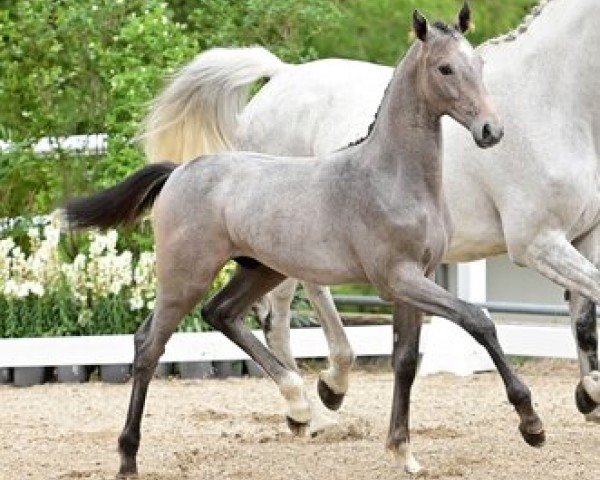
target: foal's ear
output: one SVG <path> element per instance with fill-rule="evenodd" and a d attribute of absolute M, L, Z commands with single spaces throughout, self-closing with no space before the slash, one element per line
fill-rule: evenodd
<path fill-rule="evenodd" d="M 472 24 L 471 23 L 471 12 L 469 4 L 465 1 L 459 13 L 458 22 L 456 26 L 458 30 L 462 33 L 464 33 L 471 29 Z"/>
<path fill-rule="evenodd" d="M 424 42 L 426 41 L 427 35 L 428 26 L 426 18 L 417 10 L 414 10 L 413 15 L 413 28 L 415 36 L 420 40 Z"/>

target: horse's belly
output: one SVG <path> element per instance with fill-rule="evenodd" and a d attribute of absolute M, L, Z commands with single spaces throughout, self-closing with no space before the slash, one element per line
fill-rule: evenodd
<path fill-rule="evenodd" d="M 315 243 L 314 247 L 298 248 L 273 248 L 262 250 L 255 248 L 249 253 L 255 258 L 273 269 L 290 277 L 313 283 L 327 285 L 367 281 L 361 266 L 355 260 L 352 254 L 342 247 L 335 249 L 321 249 Z"/>
<path fill-rule="evenodd" d="M 364 280 L 364 273 L 351 248 L 346 241 L 344 235 L 332 228 L 327 228 L 320 223 L 306 218 L 304 212 L 298 212 L 293 221 L 267 215 L 265 219 L 258 215 L 250 221 L 239 220 L 235 224 L 241 228 L 231 228 L 234 222 L 230 222 L 230 231 L 235 247 L 235 256 L 249 256 L 290 277 L 318 284 L 334 284 L 350 282 L 360 282 Z M 265 204 L 265 210 L 269 209 Z"/>

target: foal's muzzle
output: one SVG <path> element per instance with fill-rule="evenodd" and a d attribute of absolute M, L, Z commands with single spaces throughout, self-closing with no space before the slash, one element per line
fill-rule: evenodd
<path fill-rule="evenodd" d="M 488 121 L 474 123 L 471 128 L 471 132 L 476 143 L 481 148 L 487 148 L 496 145 L 502 138 L 504 134 L 503 126 L 500 122 Z"/>

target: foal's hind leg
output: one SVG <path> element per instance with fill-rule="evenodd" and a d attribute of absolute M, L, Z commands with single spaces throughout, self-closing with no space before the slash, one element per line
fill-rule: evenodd
<path fill-rule="evenodd" d="M 119 472 L 119 477 L 125 477 L 137 474 L 137 465 L 136 458 L 141 436 L 140 427 L 148 387 L 159 359 L 164 352 L 165 345 L 181 320 L 200 299 L 212 278 L 207 278 L 206 282 L 198 284 L 196 287 L 182 288 L 179 292 L 159 290 L 156 301 L 156 309 L 148 317 L 138 329 L 134 337 L 135 354 L 134 358 L 132 391 L 125 426 L 118 440 L 121 461 Z"/>
<path fill-rule="evenodd" d="M 298 434 L 303 433 L 311 418 L 311 409 L 304 392 L 302 379 L 296 372 L 290 369 L 274 356 L 272 352 L 262 344 L 244 324 L 243 319 L 245 314 L 254 303 L 269 291 L 285 279 L 283 275 L 263 265 L 253 268 L 240 267 L 228 284 L 209 301 L 202 309 L 202 314 L 205 319 L 229 338 L 255 360 L 276 383 L 288 404 L 287 421 L 290 428 L 293 432 Z"/>
<path fill-rule="evenodd" d="M 348 379 L 349 373 L 354 363 L 355 356 L 344 330 L 342 322 L 328 287 L 307 283 L 303 283 L 307 296 L 317 313 L 323 329 L 329 348 L 329 368 L 320 374 L 318 384 L 318 393 L 324 405 L 331 410 L 339 410 L 348 388 Z"/>
<path fill-rule="evenodd" d="M 387 441 L 387 447 L 401 463 L 407 473 L 415 475 L 422 472 L 422 468 L 413 456 L 410 447 L 409 421 L 410 394 L 416 372 L 418 360 L 420 335 L 423 313 L 409 304 L 397 303 L 394 308 L 392 365 L 394 370 L 394 388 L 392 410 Z"/>

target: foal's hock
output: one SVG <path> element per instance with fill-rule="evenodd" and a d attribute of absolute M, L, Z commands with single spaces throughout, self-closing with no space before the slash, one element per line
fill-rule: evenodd
<path fill-rule="evenodd" d="M 416 365 L 415 339 L 420 329 L 422 311 L 446 317 L 461 326 L 487 349 L 502 376 L 509 399 L 520 417 L 520 431 L 527 442 L 538 446 L 545 440 L 542 425 L 532 406 L 529 390 L 510 368 L 498 342 L 494 325 L 480 309 L 461 301 L 427 278 L 442 258 L 448 246 L 450 227 L 441 181 L 441 116 L 449 115 L 469 130 L 478 146 L 491 147 L 501 139 L 504 130 L 482 82 L 482 60 L 462 36 L 469 24 L 470 12 L 465 5 L 454 28 L 438 22 L 432 26 L 415 10 L 412 25 L 417 39 L 395 71 L 371 133 L 364 142 L 322 158 L 288 159 L 240 152 L 215 155 L 176 168 L 172 163 L 145 167 L 119 185 L 91 197 L 74 201 L 66 206 L 66 215 L 74 226 L 110 226 L 131 221 L 154 201 L 154 224 L 158 286 L 155 310 L 136 332 L 132 395 L 125 427 L 119 439 L 122 475 L 135 474 L 140 437 L 140 426 L 148 385 L 165 345 L 184 315 L 200 301 L 219 270 L 230 258 L 249 257 L 256 262 L 243 262 L 228 285 L 203 307 L 203 317 L 251 356 L 277 384 L 288 405 L 287 420 L 291 430 L 300 434 L 315 421 L 299 375 L 278 361 L 242 322 L 244 314 L 257 300 L 288 276 L 323 284 L 347 282 L 370 282 L 409 316 L 405 322 L 395 315 L 394 365 L 395 371 L 395 393 L 387 445 L 400 458 L 405 470 L 416 474 L 421 468 L 410 451 L 408 425 L 409 396 Z"/>

